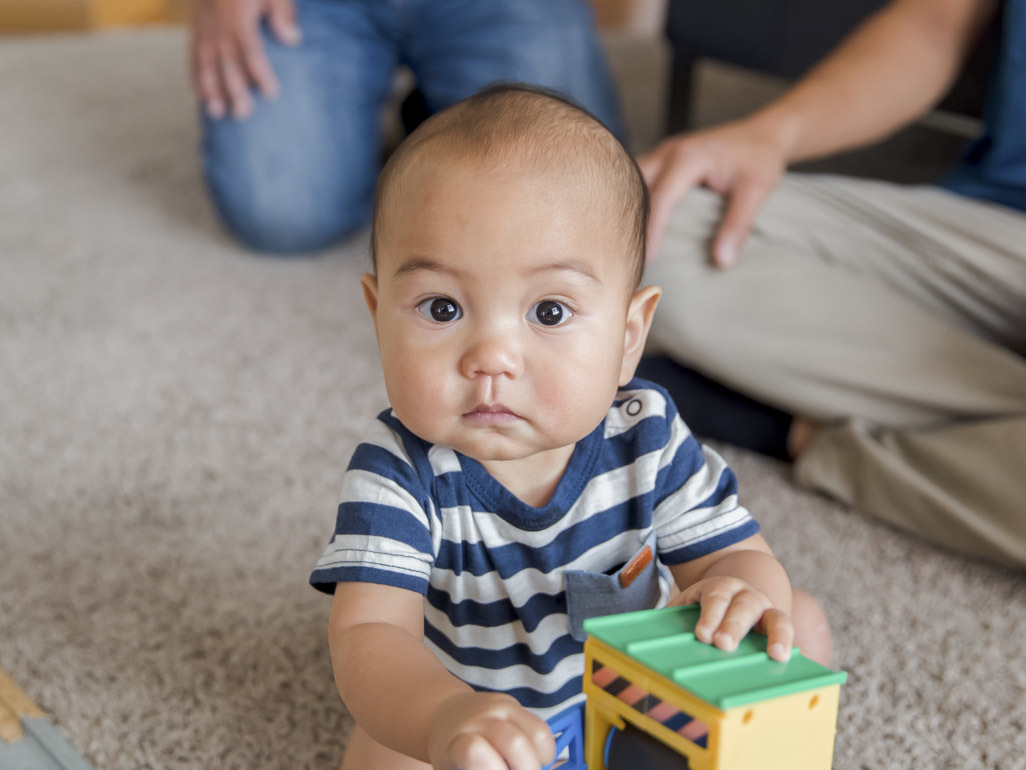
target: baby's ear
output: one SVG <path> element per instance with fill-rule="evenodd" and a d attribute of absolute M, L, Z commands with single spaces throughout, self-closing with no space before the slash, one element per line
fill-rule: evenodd
<path fill-rule="evenodd" d="M 648 286 L 635 293 L 628 307 L 623 357 L 621 367 L 619 386 L 625 386 L 632 379 L 643 352 L 654 314 L 662 293 L 658 286 Z"/>
<path fill-rule="evenodd" d="M 378 303 L 378 285 L 376 275 L 368 273 L 362 276 L 361 283 L 365 300 L 371 315 L 376 325 L 376 314 Z"/>

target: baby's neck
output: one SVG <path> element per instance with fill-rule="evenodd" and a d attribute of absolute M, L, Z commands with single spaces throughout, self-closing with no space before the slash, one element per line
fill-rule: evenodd
<path fill-rule="evenodd" d="M 511 493 L 528 505 L 535 507 L 542 507 L 551 500 L 568 465 L 576 445 L 570 445 L 536 453 L 527 457 L 514 460 L 495 460 L 481 461 L 482 466 Z"/>

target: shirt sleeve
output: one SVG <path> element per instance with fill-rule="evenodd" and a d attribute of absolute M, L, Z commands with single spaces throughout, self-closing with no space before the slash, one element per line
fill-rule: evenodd
<path fill-rule="evenodd" d="M 686 562 L 716 551 L 749 537 L 759 531 L 759 525 L 738 501 L 736 476 L 718 453 L 700 444 L 681 419 L 672 405 L 667 405 L 668 436 L 656 481 L 653 520 L 661 560 L 670 565 Z"/>
<path fill-rule="evenodd" d="M 432 534 L 433 505 L 427 490 L 406 453 L 401 437 L 379 420 L 371 439 L 359 445 L 345 474 L 334 535 L 310 576 L 310 583 L 319 590 L 332 594 L 338 582 L 366 582 L 394 586 L 426 594 L 430 572 L 436 555 Z"/>

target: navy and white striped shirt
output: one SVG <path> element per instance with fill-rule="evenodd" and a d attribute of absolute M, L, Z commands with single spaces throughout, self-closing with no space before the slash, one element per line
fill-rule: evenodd
<path fill-rule="evenodd" d="M 608 573 L 628 562 L 653 535 L 662 564 L 677 564 L 705 555 L 754 534 L 760 527 L 738 503 L 735 477 L 720 456 L 696 442 L 663 389 L 637 379 L 621 390 L 603 422 L 578 444 L 550 502 L 540 508 L 530 507 L 498 483 L 478 462 L 447 447 L 430 444 L 410 433 L 389 410 L 380 415 L 369 438 L 356 449 L 344 479 L 335 534 L 311 575 L 311 584 L 329 594 L 342 581 L 372 582 L 408 589 L 424 594 L 425 641 L 452 673 L 478 690 L 507 692 L 545 719 L 568 705 L 580 695 L 583 664 L 582 644 L 569 634 L 564 569 Z"/>

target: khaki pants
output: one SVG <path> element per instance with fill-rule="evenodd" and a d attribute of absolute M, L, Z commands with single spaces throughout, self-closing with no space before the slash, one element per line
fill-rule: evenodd
<path fill-rule="evenodd" d="M 829 176 L 789 175 L 767 203 L 737 266 L 725 272 L 708 266 L 709 240 L 721 213 L 721 198 L 702 189 L 691 192 L 679 205 L 664 240 L 660 257 L 649 266 L 645 281 L 662 286 L 666 294 L 655 319 L 650 346 L 768 404 L 829 423 L 795 466 L 796 481 L 949 547 L 1026 568 L 1026 214 L 928 187 L 909 187 Z"/>

